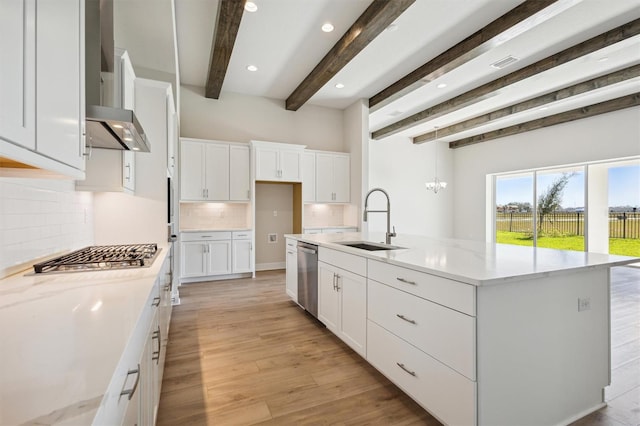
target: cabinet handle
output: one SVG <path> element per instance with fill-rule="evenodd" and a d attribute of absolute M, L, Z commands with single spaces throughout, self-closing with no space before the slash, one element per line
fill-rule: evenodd
<path fill-rule="evenodd" d="M 332 281 L 334 292 L 336 289 L 336 275 L 337 274 L 333 273 L 333 281 Z"/>
<path fill-rule="evenodd" d="M 156 361 L 156 364 L 159 364 L 160 355 L 161 347 L 161 335 L 160 326 L 158 326 L 156 331 L 154 331 L 152 335 L 152 339 L 156 339 L 158 344 L 158 349 L 157 351 L 153 351 L 152 356 L 152 360 Z"/>
<path fill-rule="evenodd" d="M 127 176 L 124 178 L 128 181 L 130 181 L 131 173 L 131 166 L 130 164 L 126 164 L 125 167 L 127 170 Z"/>
<path fill-rule="evenodd" d="M 212 236 L 208 235 L 205 235 L 201 236 L 201 238 L 212 238 Z"/>
<path fill-rule="evenodd" d="M 401 282 L 413 285 L 417 285 L 417 283 L 413 281 L 411 281 L 401 277 L 397 277 L 396 279 Z"/>
<path fill-rule="evenodd" d="M 336 291 L 340 291 L 339 281 L 341 277 L 339 274 L 336 274 Z"/>
<path fill-rule="evenodd" d="M 120 397 L 126 395 L 128 395 L 128 400 L 132 400 L 131 399 L 136 390 L 139 383 L 140 375 L 140 364 L 137 364 L 137 368 L 133 370 L 128 370 L 127 374 L 125 378 L 125 385 L 126 383 L 126 379 L 129 375 L 134 374 L 136 374 L 136 378 L 132 388 L 130 389 L 125 390 L 124 387 L 124 383 L 123 385 L 123 389 L 120 394 Z"/>
<path fill-rule="evenodd" d="M 416 373 L 415 372 L 408 369 L 404 366 L 404 364 L 396 362 L 397 365 L 404 371 L 412 376 L 417 377 Z"/>
<path fill-rule="evenodd" d="M 206 198 L 205 191 L 204 187 L 202 190 L 202 197 L 205 198 Z"/>
<path fill-rule="evenodd" d="M 156 297 L 153 299 L 152 306 L 154 307 L 158 307 L 160 303 L 160 297 Z"/>
<path fill-rule="evenodd" d="M 413 324 L 417 324 L 415 320 L 409 319 L 404 316 L 405 315 L 400 314 L 396 314 L 397 317 L 409 323 Z"/>

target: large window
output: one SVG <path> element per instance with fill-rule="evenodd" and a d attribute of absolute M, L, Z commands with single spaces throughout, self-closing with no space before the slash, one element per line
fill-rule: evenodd
<path fill-rule="evenodd" d="M 612 254 L 640 256 L 640 159 L 607 164 L 599 163 L 593 167 L 585 165 L 499 175 L 495 176 L 495 241 L 499 243 L 523 245 L 582 251 L 588 247 L 592 251 L 607 251 Z M 587 173 L 589 173 L 590 196 L 593 205 L 591 214 L 587 206 Z M 593 204 L 598 198 L 602 200 L 601 204 Z M 587 237 L 592 244 L 587 244 Z"/>

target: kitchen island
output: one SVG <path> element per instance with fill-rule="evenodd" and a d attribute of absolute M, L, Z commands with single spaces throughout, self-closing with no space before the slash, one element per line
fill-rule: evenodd
<path fill-rule="evenodd" d="M 169 249 L 165 244 L 150 267 L 99 271 L 41 274 L 34 274 L 32 269 L 0 280 L 0 425 L 32 424 L 55 425 L 122 424 L 127 418 L 131 425 L 138 420 L 138 410 L 148 410 L 140 417 L 151 424 L 157 407 L 170 312 Z M 141 376 L 137 387 L 136 374 Z M 129 374 L 137 366 L 138 372 Z"/>
<path fill-rule="evenodd" d="M 603 388 L 610 383 L 610 355 L 609 268 L 640 261 L 633 258 L 600 254 L 398 235 L 392 242 L 396 249 L 371 251 L 347 246 L 345 242 L 381 242 L 384 235 L 353 233 L 334 235 L 286 235 L 290 239 L 318 245 L 318 319 L 346 343 L 444 424 L 497 425 L 544 425 L 567 424 L 605 405 Z"/>

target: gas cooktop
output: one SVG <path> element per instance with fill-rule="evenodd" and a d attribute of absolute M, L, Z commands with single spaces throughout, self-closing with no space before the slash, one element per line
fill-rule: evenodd
<path fill-rule="evenodd" d="M 137 268 L 150 266 L 155 259 L 159 251 L 156 244 L 148 244 L 116 245 L 90 246 L 50 260 L 33 265 L 35 273 L 66 272 L 75 272 L 117 269 Z"/>

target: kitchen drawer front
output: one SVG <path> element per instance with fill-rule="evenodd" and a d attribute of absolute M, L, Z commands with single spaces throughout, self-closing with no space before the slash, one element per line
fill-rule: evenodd
<path fill-rule="evenodd" d="M 476 383 L 469 380 L 373 322 L 368 320 L 367 335 L 367 358 L 369 362 L 417 402 L 445 424 L 454 425 L 475 425 L 476 399 Z"/>
<path fill-rule="evenodd" d="M 233 231 L 232 233 L 232 237 L 234 240 L 245 239 L 251 239 L 252 235 L 252 232 L 250 231 Z"/>
<path fill-rule="evenodd" d="M 288 249 L 297 250 L 297 240 L 291 238 L 287 238 L 286 241 L 286 248 Z"/>
<path fill-rule="evenodd" d="M 232 235 L 232 231 L 212 231 L 210 232 L 185 232 L 181 233 L 181 241 L 194 241 L 217 240 L 230 240 Z"/>
<path fill-rule="evenodd" d="M 445 364 L 472 380 L 476 380 L 475 361 L 475 318 L 394 288 L 368 279 L 368 318 Z"/>
<path fill-rule="evenodd" d="M 368 260 L 368 278 L 380 282 L 451 308 L 469 315 L 475 316 L 475 287 L 471 285 L 421 272 L 372 260 Z"/>
<path fill-rule="evenodd" d="M 320 246 L 319 251 L 319 260 L 324 262 L 365 277 L 367 276 L 367 262 L 366 258 L 346 253 L 336 250 L 328 249 Z"/>

